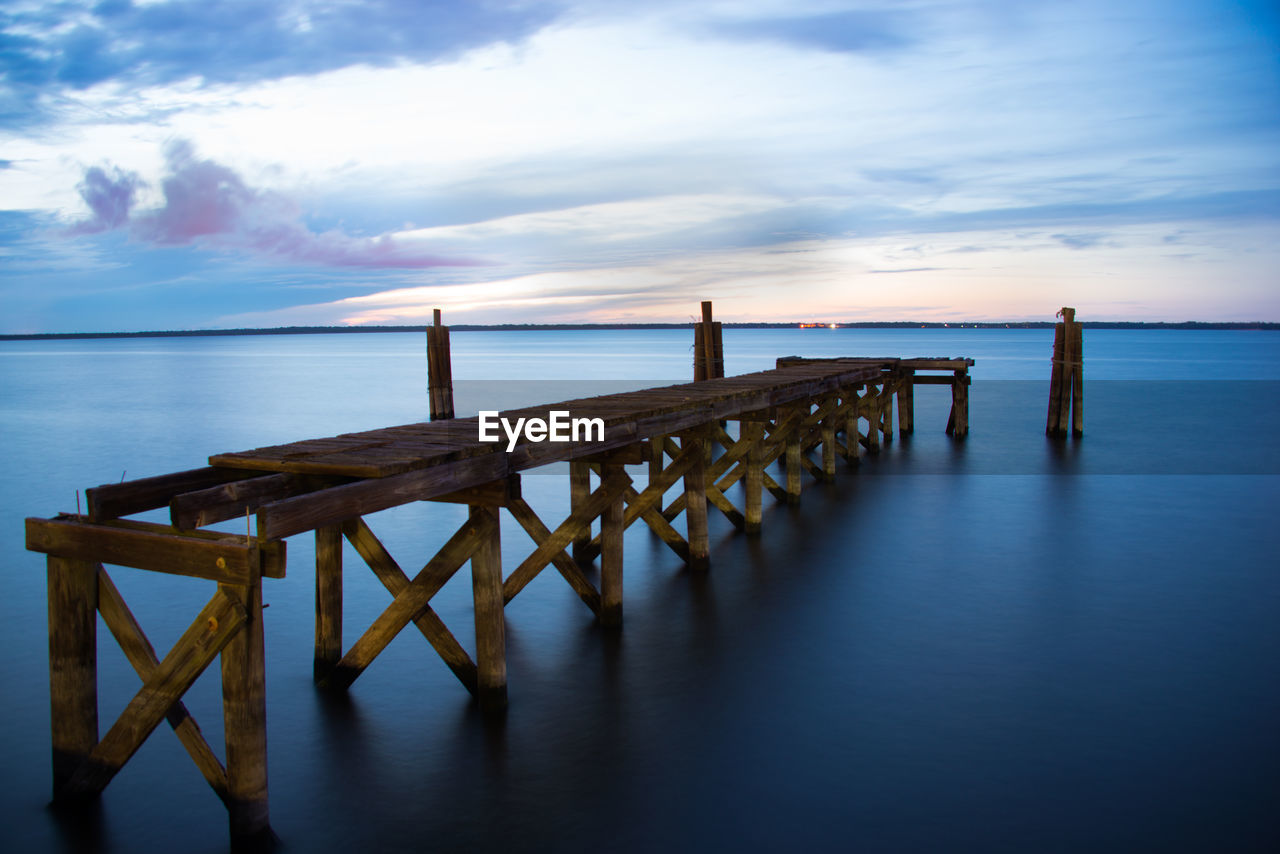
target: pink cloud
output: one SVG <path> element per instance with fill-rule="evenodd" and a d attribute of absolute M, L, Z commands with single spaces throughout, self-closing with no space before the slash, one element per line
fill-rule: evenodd
<path fill-rule="evenodd" d="M 356 238 L 336 230 L 315 233 L 302 224 L 297 206 L 283 194 L 249 187 L 235 171 L 212 160 L 198 158 L 190 143 L 178 139 L 165 148 L 166 174 L 160 184 L 165 204 L 155 209 L 134 212 L 136 191 L 144 184 L 135 173 L 91 167 L 77 188 L 92 214 L 71 227 L 72 234 L 89 234 L 126 227 L 133 238 L 159 246 L 199 244 L 214 247 L 241 249 L 301 263 L 343 267 L 391 268 L 420 268 L 477 265 L 479 261 L 443 257 L 424 253 L 384 235 L 374 238 Z"/>

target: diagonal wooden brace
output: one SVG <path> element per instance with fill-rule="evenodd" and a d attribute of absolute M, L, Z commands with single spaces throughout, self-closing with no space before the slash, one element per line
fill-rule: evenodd
<path fill-rule="evenodd" d="M 593 492 L 553 531 L 540 541 L 535 549 L 508 577 L 504 583 L 504 601 L 509 602 L 571 543 L 573 539 L 597 517 L 631 485 L 631 478 L 619 468 Z"/>
<path fill-rule="evenodd" d="M 344 688 L 349 686 L 372 662 L 399 632 L 418 617 L 430 612 L 429 601 L 471 556 L 482 540 L 486 532 L 472 522 L 464 523 L 408 585 L 402 589 L 389 606 L 373 623 L 320 683 L 324 687 Z"/>
<path fill-rule="evenodd" d="M 361 517 L 342 524 L 343 534 L 393 597 L 399 597 L 411 584 L 410 580 Z M 474 694 L 476 687 L 476 665 L 457 639 L 428 604 L 411 621 L 468 691 Z"/>
<path fill-rule="evenodd" d="M 219 589 L 167 655 L 157 665 L 115 723 L 63 787 L 65 793 L 74 797 L 99 793 L 132 756 L 174 705 L 246 622 L 247 614 L 243 605 Z"/>
<path fill-rule="evenodd" d="M 100 614 L 130 663 L 143 681 L 150 679 L 160 663 L 152 646 L 105 570 L 98 565 L 98 608 Z M 174 702 L 166 714 L 169 724 L 208 783 L 221 800 L 227 801 L 227 777 L 224 765 L 205 739 L 198 725 L 181 700 Z"/>

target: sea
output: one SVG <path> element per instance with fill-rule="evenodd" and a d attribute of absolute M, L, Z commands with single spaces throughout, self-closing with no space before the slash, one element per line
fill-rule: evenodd
<path fill-rule="evenodd" d="M 282 851 L 670 852 L 703 851 L 1263 852 L 1280 848 L 1280 331 L 1084 330 L 1085 436 L 1074 440 L 1045 437 L 1052 329 L 725 329 L 727 373 L 770 369 L 778 356 L 971 356 L 970 436 L 947 437 L 948 388 L 917 386 L 915 429 L 825 484 L 807 479 L 798 506 L 766 502 L 762 534 L 748 537 L 711 509 L 711 570 L 695 575 L 641 523 L 625 533 L 625 624 L 605 631 L 554 570 L 543 571 L 506 609 L 510 709 L 488 719 L 417 632 L 403 632 L 344 695 L 312 685 L 314 540 L 307 534 L 288 539 L 288 577 L 264 582 L 271 821 Z M 23 518 L 77 511 L 86 487 L 200 467 L 211 454 L 427 420 L 425 339 L 421 333 L 0 341 L 0 552 L 4 584 L 0 602 L 0 847 L 13 852 L 221 852 L 229 848 L 226 811 L 163 723 L 91 807 L 69 813 L 52 809 L 44 557 L 24 550 Z M 692 330 L 453 331 L 451 338 L 459 414 L 690 380 Z M 119 567 L 107 568 L 161 656 L 212 593 L 211 582 Z M 465 507 L 421 501 L 368 517 L 370 526 L 411 576 L 464 521 Z M 103 626 L 98 634 L 100 730 L 104 733 L 141 684 Z M 345 643 L 354 642 L 390 599 L 349 547 L 345 556 Z M 552 470 L 523 476 L 523 496 L 551 528 L 568 515 L 568 476 Z M 465 568 L 432 600 L 436 611 L 470 650 L 470 582 Z M 223 747 L 217 667 L 194 685 L 185 702 L 216 749 Z M 503 513 L 502 562 L 509 573 L 534 545 Z"/>

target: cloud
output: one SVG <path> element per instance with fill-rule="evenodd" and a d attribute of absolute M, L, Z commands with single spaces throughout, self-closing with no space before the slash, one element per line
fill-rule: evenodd
<path fill-rule="evenodd" d="M 803 48 L 842 53 L 857 53 L 898 49 L 909 46 L 914 41 L 906 36 L 906 24 L 886 11 L 848 10 L 844 11 L 806 15 L 763 18 L 746 21 L 725 22 L 713 26 L 715 33 L 732 38 L 781 42 Z"/>
<path fill-rule="evenodd" d="M 161 182 L 164 205 L 151 209 L 134 212 L 137 192 L 144 184 L 136 173 L 90 167 L 77 189 L 90 210 L 89 217 L 70 226 L 73 236 L 126 228 L 133 239 L 157 246 L 203 245 L 212 248 L 245 250 L 294 262 L 324 266 L 416 269 L 443 266 L 473 266 L 479 261 L 445 258 L 419 251 L 408 243 L 387 237 L 357 238 L 335 230 L 316 234 L 302 225 L 296 204 L 282 194 L 250 187 L 235 171 L 210 159 L 199 159 L 189 141 L 173 141 L 164 149 L 167 173 Z"/>
<path fill-rule="evenodd" d="M 244 82 L 315 73 L 361 64 L 388 67 L 403 61 L 422 63 L 442 61 L 487 44 L 521 41 L 551 21 L 560 11 L 554 3 L 454 2 L 447 0 L 234 0 L 173 0 L 163 3 L 132 3 L 127 0 L 69 0 L 60 3 L 24 4 L 0 10 L 0 54 L 6 73 L 0 80 L 0 124 L 21 125 L 38 121 L 45 108 L 42 92 L 82 89 L 111 79 L 141 85 L 161 85 L 196 77 L 206 83 Z"/>

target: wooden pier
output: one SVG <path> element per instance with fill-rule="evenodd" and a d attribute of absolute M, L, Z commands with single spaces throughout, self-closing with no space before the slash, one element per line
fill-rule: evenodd
<path fill-rule="evenodd" d="M 774 370 L 506 411 L 500 417 L 551 420 L 555 411 L 603 422 L 603 436 L 567 441 L 480 442 L 478 418 L 440 420 L 211 456 L 206 468 L 87 489 L 87 512 L 26 520 L 27 549 L 47 554 L 54 799 L 62 802 L 97 796 L 161 722 L 167 720 L 229 813 L 233 843 L 244 846 L 270 838 L 266 768 L 265 654 L 262 621 L 262 580 L 285 578 L 287 537 L 312 532 L 316 540 L 314 679 L 327 689 L 346 690 L 400 632 L 412 623 L 486 712 L 506 706 L 504 607 L 547 567 L 554 567 L 604 627 L 618 628 L 623 618 L 623 531 L 640 519 L 695 572 L 709 568 L 708 507 L 748 534 L 761 530 L 763 495 L 795 504 L 806 478 L 832 480 L 842 458 L 848 466 L 914 427 L 913 385 L 943 383 L 953 388 L 948 432 L 958 438 L 968 434 L 968 358 L 782 358 Z M 104 568 L 104 563 L 213 581 L 213 595 L 169 653 L 159 658 Z M 388 552 L 364 517 L 382 510 L 420 500 L 467 504 L 469 518 L 411 578 Z M 96 622 L 99 613 L 144 684 L 104 736 L 98 733 Z M 385 611 L 348 647 L 342 633 L 344 537 L 394 598 Z M 225 765 L 204 738 L 181 698 L 216 656 L 220 658 L 226 740 Z M 570 462 L 570 514 L 548 526 L 521 497 L 520 472 L 562 460 Z M 430 606 L 433 596 L 469 561 L 474 601 L 474 659 Z M 536 546 L 504 579 L 498 516 L 504 510 L 529 534 Z M 716 373 L 718 336 L 707 311 L 704 373 Z M 170 525 L 130 520 L 128 516 L 168 507 Z M 204 530 L 210 524 L 246 518 L 244 535 Z M 647 482 L 634 483 L 625 466 L 646 463 Z M 599 588 L 581 567 L 599 558 Z M 741 481 L 741 508 L 725 494 Z"/>

